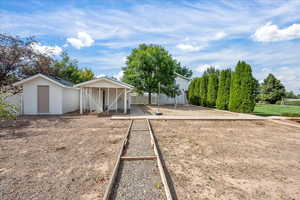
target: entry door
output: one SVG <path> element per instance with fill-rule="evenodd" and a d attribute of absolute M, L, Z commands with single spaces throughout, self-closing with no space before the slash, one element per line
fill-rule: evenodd
<path fill-rule="evenodd" d="M 38 113 L 49 113 L 49 86 L 38 86 Z"/>

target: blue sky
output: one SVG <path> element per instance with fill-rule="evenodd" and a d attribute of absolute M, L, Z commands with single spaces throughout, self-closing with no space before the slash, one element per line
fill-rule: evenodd
<path fill-rule="evenodd" d="M 129 1 L 97 0 L 11 0 L 9 1 L 0 1 L 0 32 L 22 36 L 34 35 L 40 44 L 36 45 L 36 49 L 42 51 L 50 48 L 54 54 L 58 54 L 63 48 L 74 58 L 78 59 L 80 67 L 89 67 L 98 75 L 103 74 L 111 76 L 121 76 L 120 70 L 125 64 L 126 56 L 130 54 L 131 49 L 136 47 L 141 43 L 152 43 L 162 45 L 180 62 L 193 70 L 194 76 L 198 76 L 210 65 L 220 68 L 234 67 L 238 60 L 244 60 L 252 65 L 254 76 L 261 81 L 269 73 L 273 73 L 286 85 L 287 89 L 300 94 L 300 0 L 271 0 L 215 1 L 209 0 L 203 1 L 151 1 L 133 0 Z"/>

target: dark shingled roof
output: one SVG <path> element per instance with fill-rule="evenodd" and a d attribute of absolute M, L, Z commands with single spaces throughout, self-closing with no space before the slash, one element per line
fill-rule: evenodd
<path fill-rule="evenodd" d="M 73 87 L 74 84 L 66 80 L 62 79 L 58 77 L 54 77 L 46 75 L 44 75 L 51 79 L 57 82 L 59 82 L 59 83 L 68 87 Z"/>

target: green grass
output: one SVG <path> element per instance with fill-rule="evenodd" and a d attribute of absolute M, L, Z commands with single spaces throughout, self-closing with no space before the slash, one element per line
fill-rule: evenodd
<path fill-rule="evenodd" d="M 254 114 L 262 116 L 287 116 L 300 117 L 300 106 L 282 105 L 261 104 L 260 104 L 257 104 L 254 110 Z"/>

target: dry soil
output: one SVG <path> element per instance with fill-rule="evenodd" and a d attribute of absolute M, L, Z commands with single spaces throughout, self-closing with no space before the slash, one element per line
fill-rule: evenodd
<path fill-rule="evenodd" d="M 293 200 L 300 199 L 300 129 L 265 121 L 205 121 L 201 120 L 197 121 L 171 120 L 151 120 L 155 134 L 158 139 L 159 146 L 162 151 L 164 159 L 177 193 L 178 199 L 199 199 L 212 200 L 221 199 L 225 200 L 242 199 L 255 199 L 271 200 L 278 199 Z"/>
<path fill-rule="evenodd" d="M 51 117 L 29 117 L 21 119 L 17 121 L 0 121 L 0 199 L 3 200 L 54 199 L 70 199 L 74 200 L 79 199 L 86 200 L 97 199 L 101 199 L 104 193 L 114 165 L 117 154 L 120 148 L 121 142 L 129 125 L 129 121 L 114 121 L 107 118 L 99 118 L 95 116 L 68 116 L 60 117 L 55 116 Z"/>

